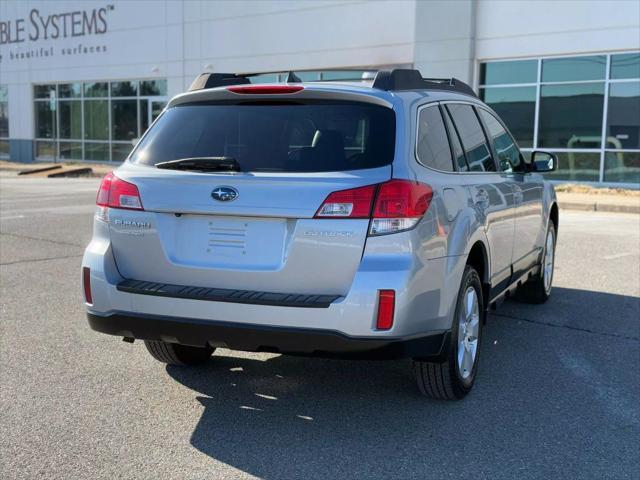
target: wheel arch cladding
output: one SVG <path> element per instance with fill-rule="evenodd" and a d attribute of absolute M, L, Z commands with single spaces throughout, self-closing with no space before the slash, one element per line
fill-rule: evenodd
<path fill-rule="evenodd" d="M 488 305 L 490 286 L 489 277 L 490 273 L 488 268 L 489 262 L 487 250 L 484 244 L 480 241 L 476 241 L 469 252 L 466 264 L 474 268 L 477 272 L 481 281 L 483 292 L 483 306 L 486 311 Z"/>
<path fill-rule="evenodd" d="M 559 224 L 558 225 L 559 219 L 559 213 L 557 203 L 554 202 L 551 207 L 550 211 L 549 218 L 553 224 L 557 235 Z"/>
<path fill-rule="evenodd" d="M 483 244 L 481 241 L 476 241 L 469 252 L 467 259 L 467 265 L 474 267 L 480 277 L 481 281 L 485 284 L 488 280 L 488 272 L 486 267 L 488 264 L 488 258 L 485 246 Z"/>

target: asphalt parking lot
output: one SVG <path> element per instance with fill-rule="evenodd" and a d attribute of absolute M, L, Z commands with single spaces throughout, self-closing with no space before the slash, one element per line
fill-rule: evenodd
<path fill-rule="evenodd" d="M 82 251 L 90 238 L 97 179 L 17 179 L 0 173 L 0 477 L 5 479 L 44 478 L 274 479 L 385 478 L 638 478 L 640 451 L 640 216 L 586 212 L 561 212 L 554 293 L 548 303 L 540 307 L 508 302 L 491 315 L 485 331 L 480 370 L 475 389 L 465 400 L 451 404 L 420 398 L 412 376 L 409 361 L 359 362 L 299 358 L 218 350 L 207 366 L 191 370 L 168 368 L 153 360 L 139 341 L 132 345 L 91 331 L 86 323 L 79 281 Z"/>

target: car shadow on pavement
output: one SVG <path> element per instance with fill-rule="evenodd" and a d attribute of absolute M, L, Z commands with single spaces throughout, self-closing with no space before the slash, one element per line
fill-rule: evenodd
<path fill-rule="evenodd" d="M 626 304 L 625 316 L 640 305 L 632 297 L 557 288 L 551 301 L 542 307 L 524 306 L 509 301 L 488 321 L 481 353 L 483 358 L 475 390 L 461 402 L 442 402 L 421 398 L 415 385 L 409 360 L 387 361 L 348 361 L 252 354 L 247 357 L 226 356 L 228 351 L 217 353 L 207 365 L 193 369 L 166 367 L 172 378 L 203 395 L 197 398 L 205 410 L 191 437 L 192 446 L 211 457 L 257 477 L 270 479 L 317 478 L 442 478 L 490 477 L 494 478 L 525 477 L 529 468 L 539 479 L 589 467 L 589 473 L 605 472 L 615 460 L 622 469 L 633 456 L 633 436 L 639 426 L 635 403 L 636 387 L 619 391 L 615 385 L 601 397 L 614 364 L 598 369 L 613 343 L 633 340 L 578 330 L 564 324 L 575 316 L 556 310 L 565 302 L 581 310 L 597 315 L 601 305 Z M 629 446 L 594 447 L 600 434 L 604 436 L 612 426 L 624 429 L 617 433 L 619 442 L 629 436 Z M 629 353 L 631 360 L 638 347 L 637 340 Z M 587 325 L 593 319 L 586 313 Z"/>

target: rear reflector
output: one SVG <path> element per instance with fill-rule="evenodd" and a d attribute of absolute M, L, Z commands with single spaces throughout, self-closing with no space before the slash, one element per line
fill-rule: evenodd
<path fill-rule="evenodd" d="M 247 86 L 238 86 L 228 87 L 227 90 L 233 93 L 240 94 L 290 94 L 298 92 L 304 89 L 304 86 L 279 85 L 249 85 Z"/>
<path fill-rule="evenodd" d="M 353 218 L 370 218 L 372 201 L 376 190 L 376 184 L 347 190 L 336 191 L 330 194 L 325 200 L 315 215 L 316 218 L 330 217 Z"/>
<path fill-rule="evenodd" d="M 90 267 L 83 267 L 82 270 L 83 275 L 82 277 L 85 302 L 89 304 L 93 304 L 92 299 L 91 287 L 90 280 Z"/>
<path fill-rule="evenodd" d="M 96 201 L 97 206 L 123 209 L 138 210 L 143 210 L 142 204 L 138 189 L 134 184 L 125 181 L 118 178 L 113 172 L 109 172 L 103 179 L 100 186 Z"/>
<path fill-rule="evenodd" d="M 395 305 L 395 290 L 379 290 L 378 295 L 378 308 L 376 326 L 377 330 L 389 330 L 393 325 Z"/>

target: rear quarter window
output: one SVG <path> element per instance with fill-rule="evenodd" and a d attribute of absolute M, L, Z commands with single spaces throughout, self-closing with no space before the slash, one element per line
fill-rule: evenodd
<path fill-rule="evenodd" d="M 419 161 L 424 165 L 439 171 L 453 172 L 453 163 L 450 146 L 447 133 L 439 107 L 434 105 L 420 109 L 418 120 L 417 140 L 416 153 Z"/>
<path fill-rule="evenodd" d="M 236 158 L 242 171 L 303 172 L 343 171 L 381 167 L 392 163 L 395 149 L 395 113 L 389 108 L 363 103 L 348 102 L 314 103 L 255 102 L 240 104 L 187 104 L 168 109 L 158 120 L 133 152 L 130 159 L 134 163 L 153 165 L 161 162 L 186 158 L 226 156 Z"/>

